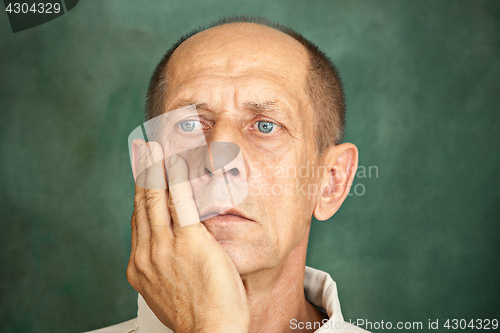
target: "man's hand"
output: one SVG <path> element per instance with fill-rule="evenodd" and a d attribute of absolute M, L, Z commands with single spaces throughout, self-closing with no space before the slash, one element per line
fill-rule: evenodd
<path fill-rule="evenodd" d="M 146 189 L 136 185 L 135 190 L 134 211 L 131 222 L 132 230 L 132 248 L 127 270 L 127 280 L 144 298 L 146 302 L 161 322 L 177 333 L 186 332 L 247 332 L 250 320 L 246 293 L 241 279 L 230 257 L 200 221 L 197 208 L 193 199 L 191 186 L 188 180 L 188 169 L 184 159 L 174 155 L 170 159 L 169 179 L 178 185 L 166 190 Z M 166 181 L 163 161 L 151 164 L 146 157 L 152 153 L 163 156 L 163 150 L 157 142 L 141 146 L 138 163 L 138 171 L 144 170 L 144 184 L 157 182 L 162 179 Z M 180 218 L 184 225 L 191 224 L 184 227 L 180 226 Z"/>

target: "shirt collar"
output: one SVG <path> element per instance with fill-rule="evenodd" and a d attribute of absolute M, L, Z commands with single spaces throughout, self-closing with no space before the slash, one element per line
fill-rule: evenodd
<path fill-rule="evenodd" d="M 332 279 L 328 273 L 312 268 L 306 266 L 305 272 L 304 285 L 305 297 L 309 302 L 319 308 L 326 310 L 330 320 L 315 332 L 333 332 L 344 333 L 343 322 L 344 322 L 338 297 L 336 284 Z M 148 306 L 140 294 L 138 295 L 138 320 L 139 332 L 156 333 L 172 333 L 172 331 L 163 325 Z"/>

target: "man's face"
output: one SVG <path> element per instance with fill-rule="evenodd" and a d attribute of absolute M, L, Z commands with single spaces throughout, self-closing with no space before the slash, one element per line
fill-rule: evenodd
<path fill-rule="evenodd" d="M 207 142 L 230 142 L 239 146 L 246 161 L 230 177 L 245 177 L 248 184 L 248 196 L 235 208 L 248 219 L 225 216 L 219 216 L 202 221 L 207 228 L 230 255 L 241 275 L 278 266 L 299 242 L 307 236 L 312 213 L 317 197 L 317 188 L 308 184 L 318 184 L 317 174 L 311 175 L 318 165 L 314 136 L 313 113 L 306 90 L 306 81 L 309 63 L 307 52 L 303 46 L 290 36 L 270 28 L 248 23 L 236 23 L 213 28 L 197 34 L 181 44 L 171 57 L 168 66 L 168 90 L 165 107 L 166 112 L 191 104 L 197 104 Z M 202 215 L 206 207 L 198 207 Z M 203 195 L 194 189 L 194 196 Z"/>

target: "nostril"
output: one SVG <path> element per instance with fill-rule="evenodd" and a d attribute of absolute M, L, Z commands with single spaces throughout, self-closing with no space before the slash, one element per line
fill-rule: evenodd
<path fill-rule="evenodd" d="M 232 176 L 238 176 L 239 174 L 239 170 L 236 168 L 232 168 L 232 169 L 228 171 Z"/>

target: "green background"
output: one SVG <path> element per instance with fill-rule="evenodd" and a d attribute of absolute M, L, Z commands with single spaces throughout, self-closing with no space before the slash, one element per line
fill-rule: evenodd
<path fill-rule="evenodd" d="M 313 221 L 307 264 L 329 272 L 337 282 L 345 320 L 422 321 L 426 328 L 428 320 L 500 318 L 500 193 L 499 188 L 500 70 L 500 2 L 496 1 L 178 1 L 82 0 L 71 12 L 41 26 L 13 34 L 5 13 L 0 13 L 0 328 L 0 332 L 82 332 L 133 318 L 136 313 L 136 293 L 127 283 L 125 273 L 129 252 L 129 224 L 133 202 L 133 182 L 127 150 L 127 135 L 143 121 L 144 98 L 150 75 L 164 52 L 182 35 L 221 16 L 242 13 L 263 15 L 296 29 L 324 50 L 336 62 L 345 83 L 348 110 L 347 141 L 355 143 L 360 149 L 360 166 L 376 166 L 379 174 L 358 174 L 356 189 L 333 218 L 326 222 Z"/>

